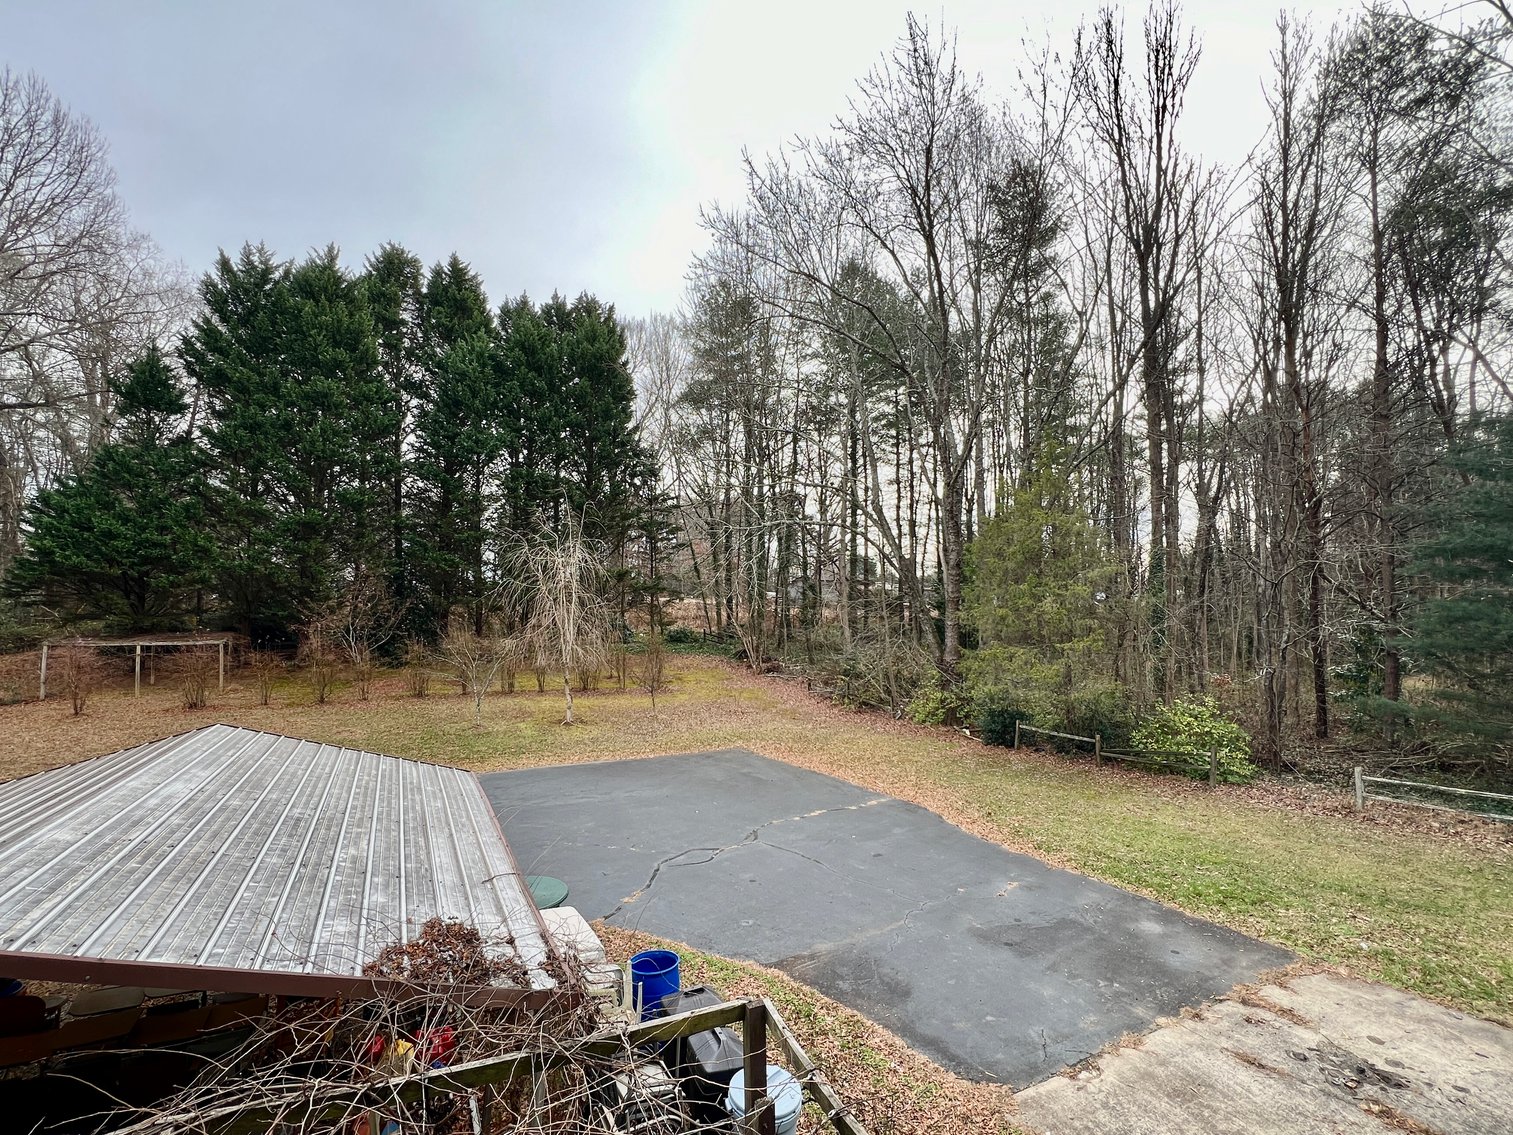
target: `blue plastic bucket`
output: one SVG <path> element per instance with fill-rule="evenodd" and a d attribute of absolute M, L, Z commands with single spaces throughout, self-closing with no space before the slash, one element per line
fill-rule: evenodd
<path fill-rule="evenodd" d="M 769 1064 L 767 1068 L 767 1093 L 773 1102 L 774 1129 L 777 1135 L 795 1135 L 803 1102 L 803 1089 L 794 1076 L 781 1067 Z M 745 1115 L 745 1072 L 743 1068 L 733 1076 L 726 1100 L 727 1113 L 738 1120 Z"/>
<path fill-rule="evenodd" d="M 648 1020 L 660 1013 L 662 998 L 680 990 L 679 956 L 675 951 L 657 949 L 637 953 L 631 959 L 631 972 L 633 987 L 637 992 L 642 1009 L 641 1020 Z"/>

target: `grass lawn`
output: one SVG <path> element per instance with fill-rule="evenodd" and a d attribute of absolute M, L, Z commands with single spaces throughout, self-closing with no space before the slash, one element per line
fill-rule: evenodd
<path fill-rule="evenodd" d="M 76 719 L 63 699 L 0 708 L 0 780 L 218 720 L 472 768 L 479 771 L 740 746 L 920 803 L 979 835 L 1132 889 L 1323 961 L 1486 1015 L 1513 1020 L 1513 842 L 1473 842 L 1283 807 L 1244 789 L 1209 789 L 1196 783 L 991 748 L 944 730 L 916 727 L 823 704 L 786 681 L 751 677 L 718 659 L 684 654 L 669 658 L 672 687 L 658 695 L 655 715 L 645 692 L 608 689 L 576 697 L 578 725 L 563 728 L 561 693 L 524 692 L 487 698 L 482 729 L 473 727 L 470 700 L 447 690 L 419 700 L 406 695 L 401 677 L 386 678 L 366 703 L 345 687 L 323 706 L 295 678 L 282 683 L 268 707 L 258 706 L 250 680 L 235 681 L 203 711 L 185 711 L 171 686 L 160 684 L 135 700 L 128 689 L 98 694 Z"/>
<path fill-rule="evenodd" d="M 1066 761 L 1053 756 L 989 748 L 946 730 L 920 728 L 823 704 L 788 681 L 750 676 L 712 657 L 688 655 L 669 658 L 672 688 L 658 695 L 655 714 L 645 692 L 606 690 L 577 697 L 577 726 L 563 728 L 561 692 L 493 695 L 486 699 L 482 729 L 473 727 L 471 701 L 449 691 L 418 700 L 405 695 L 401 677 L 385 679 L 368 703 L 344 687 L 323 707 L 293 678 L 279 687 L 269 707 L 258 706 L 250 681 L 237 680 L 204 711 L 183 711 L 173 689 L 160 685 L 136 700 L 128 689 L 97 695 L 78 719 L 61 700 L 0 708 L 1 779 L 218 720 L 483 770 L 741 746 L 923 805 L 978 835 L 1126 887 L 1368 978 L 1379 979 L 1487 1017 L 1513 1021 L 1513 832 L 1469 835 L 1452 827 L 1439 834 L 1358 819 L 1332 800 L 1325 807 L 1297 808 L 1275 791 L 1220 787 Z"/>

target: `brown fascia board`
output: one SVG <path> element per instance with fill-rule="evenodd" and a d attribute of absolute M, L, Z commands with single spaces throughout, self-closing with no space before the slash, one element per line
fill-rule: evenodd
<path fill-rule="evenodd" d="M 15 978 L 96 986 L 131 985 L 301 997 L 391 997 L 404 1000 L 443 996 L 474 1006 L 513 1007 L 535 1012 L 553 1001 L 571 997 L 567 991 L 472 986 L 464 987 L 423 986 L 396 980 L 327 973 L 309 973 L 94 958 L 20 951 L 0 951 L 0 972 Z"/>

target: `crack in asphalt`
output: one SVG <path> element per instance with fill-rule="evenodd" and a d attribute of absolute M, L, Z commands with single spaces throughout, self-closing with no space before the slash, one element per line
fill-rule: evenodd
<path fill-rule="evenodd" d="M 887 802 L 890 797 L 877 797 L 859 803 L 820 809 L 793 817 L 783 817 L 765 822 L 752 829 L 740 840 L 724 846 L 688 848 L 661 859 L 653 866 L 646 883 L 624 899 L 602 919 L 607 923 L 629 906 L 636 902 L 649 891 L 664 868 L 672 866 L 696 866 L 708 864 L 726 852 L 757 842 L 764 830 L 780 824 L 800 821 L 833 812 L 856 810 Z M 823 863 L 792 849 L 776 844 L 768 844 L 775 849 L 788 852 L 809 860 L 834 874 L 841 874 Z M 700 852 L 708 853 L 707 858 L 683 863 L 676 862 L 684 857 Z"/>

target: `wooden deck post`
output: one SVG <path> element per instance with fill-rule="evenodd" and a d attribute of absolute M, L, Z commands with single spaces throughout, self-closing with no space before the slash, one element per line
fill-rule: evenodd
<path fill-rule="evenodd" d="M 759 1135 L 774 1135 L 774 1113 L 767 1091 L 767 1014 L 765 1001 L 753 999 L 747 1002 L 743 1024 L 743 1046 L 745 1081 L 744 1128 Z"/>
<path fill-rule="evenodd" d="M 142 664 L 142 657 L 143 649 L 141 643 L 137 643 L 135 647 L 134 658 L 134 696 L 139 697 L 140 695 Z"/>
<path fill-rule="evenodd" d="M 49 643 L 44 641 L 41 647 L 41 653 L 39 683 L 39 700 L 45 701 L 47 694 L 47 673 L 48 665 Z"/>
<path fill-rule="evenodd" d="M 1363 766 L 1355 766 L 1353 770 L 1353 784 L 1354 810 L 1358 812 L 1363 810 L 1365 799 L 1363 773 Z"/>

